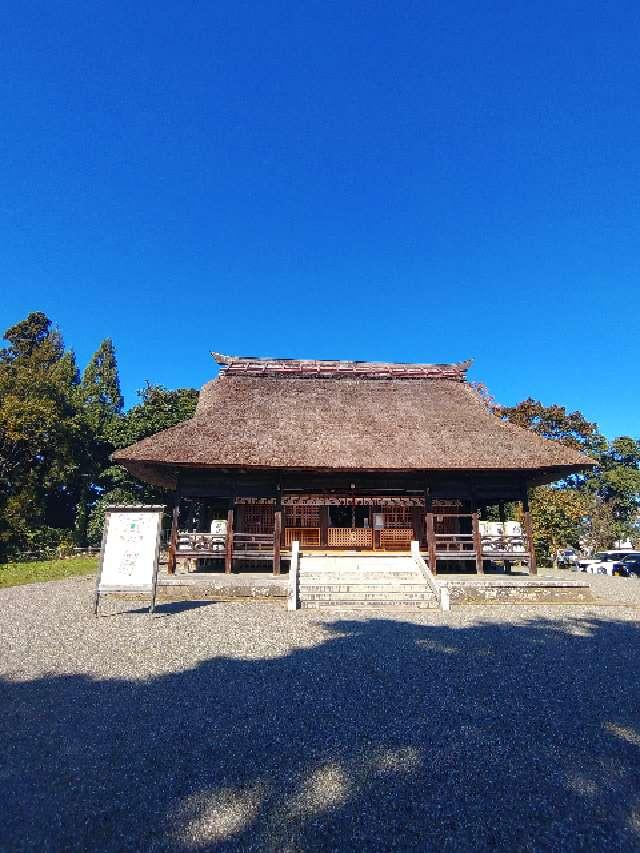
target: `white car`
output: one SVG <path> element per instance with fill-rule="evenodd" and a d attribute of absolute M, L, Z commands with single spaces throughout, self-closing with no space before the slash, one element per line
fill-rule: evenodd
<path fill-rule="evenodd" d="M 565 548 L 557 551 L 556 558 L 558 567 L 565 568 L 574 568 L 579 560 L 578 556 L 573 548 Z"/>
<path fill-rule="evenodd" d="M 636 556 L 640 557 L 640 551 L 626 549 L 622 550 L 611 550 L 595 553 L 591 559 L 581 559 L 578 563 L 578 570 L 584 572 L 595 574 L 602 574 L 612 576 L 614 564 L 621 562 L 625 557 L 632 556 Z"/>

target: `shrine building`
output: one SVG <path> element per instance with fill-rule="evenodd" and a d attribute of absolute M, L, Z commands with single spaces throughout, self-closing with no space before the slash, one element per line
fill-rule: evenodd
<path fill-rule="evenodd" d="M 267 561 L 277 574 L 296 540 L 304 552 L 409 552 L 412 541 L 417 541 L 432 571 L 463 565 L 481 572 L 487 559 L 523 562 L 534 575 L 536 568 L 528 501 L 529 487 L 552 482 L 593 466 L 593 460 L 575 450 L 500 419 L 465 376 L 471 362 L 447 364 L 416 364 L 234 357 L 214 354 L 221 373 L 202 388 L 194 417 L 115 453 L 112 458 L 141 480 L 170 490 L 175 496 L 168 571 L 174 571 L 178 558 L 188 557 L 225 570 Z M 481 521 L 490 506 L 498 508 L 500 518 L 506 522 L 505 507 L 517 502 L 517 525 L 505 528 L 499 542 L 483 534 Z"/>

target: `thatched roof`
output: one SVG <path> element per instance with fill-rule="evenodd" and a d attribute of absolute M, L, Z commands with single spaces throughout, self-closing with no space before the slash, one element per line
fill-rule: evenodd
<path fill-rule="evenodd" d="M 153 469 L 172 467 L 259 468 L 386 471 L 429 470 L 478 470 L 549 471 L 569 473 L 593 465 L 593 460 L 559 443 L 546 440 L 529 431 L 504 422 L 491 412 L 464 376 L 470 362 L 446 365 L 383 364 L 362 362 L 299 361 L 215 356 L 222 368 L 219 377 L 203 386 L 194 418 L 114 453 L 113 459 L 151 482 Z"/>

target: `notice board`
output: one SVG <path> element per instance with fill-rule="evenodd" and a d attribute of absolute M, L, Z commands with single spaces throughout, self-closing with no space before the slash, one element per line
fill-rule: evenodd
<path fill-rule="evenodd" d="M 147 593 L 151 596 L 150 613 L 154 610 L 155 603 L 162 520 L 165 507 L 156 505 L 124 505 L 108 507 L 106 511 L 101 551 L 97 575 L 94 610 L 97 614 L 100 595 L 118 592 Z"/>

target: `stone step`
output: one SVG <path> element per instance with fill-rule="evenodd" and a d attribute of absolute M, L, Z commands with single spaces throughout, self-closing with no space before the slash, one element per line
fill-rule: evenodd
<path fill-rule="evenodd" d="M 366 573 L 374 575 L 399 574 L 420 574 L 415 566 L 394 566 L 384 569 L 377 570 L 366 566 L 332 567 L 334 566 L 300 566 L 300 573 L 328 573 L 339 574 Z"/>
<path fill-rule="evenodd" d="M 394 566 L 415 566 L 414 560 L 399 560 L 395 559 L 391 560 L 324 560 L 320 558 L 315 559 L 313 558 L 303 557 L 300 561 L 300 566 L 331 566 L 335 568 L 348 568 L 352 566 L 365 566 L 371 569 L 378 569 L 382 571 L 385 567 Z"/>
<path fill-rule="evenodd" d="M 383 593 L 427 592 L 432 592 L 424 583 L 380 583 L 376 584 L 360 582 L 336 581 L 331 583 L 316 582 L 312 583 L 301 583 L 299 587 L 301 593 L 318 592 L 316 591 L 331 592 L 366 591 Z"/>
<path fill-rule="evenodd" d="M 338 601 L 330 599 L 323 601 L 300 601 L 300 609 L 323 609 L 344 607 L 356 609 L 394 608 L 429 609 L 438 609 L 438 604 L 434 601 L 427 600 L 421 601 L 411 600 L 409 601 L 402 599 L 397 600 L 391 599 L 384 601 L 357 600 L 349 601 Z"/>
<path fill-rule="evenodd" d="M 300 605 L 305 609 L 325 607 L 403 607 L 437 609 L 437 600 L 412 558 L 406 556 L 382 558 L 368 558 L 359 556 L 345 557 L 302 557 L 300 565 L 299 583 Z"/>
<path fill-rule="evenodd" d="M 299 576 L 300 580 L 329 582 L 339 582 L 346 580 L 356 582 L 390 582 L 394 583 L 409 582 L 424 582 L 422 576 L 417 574 L 390 574 L 374 575 L 367 573 L 316 573 L 312 574 L 302 573 Z"/>
<path fill-rule="evenodd" d="M 410 603 L 420 601 L 428 601 L 435 600 L 432 593 L 416 592 L 400 593 L 402 592 L 388 593 L 355 591 L 351 592 L 345 591 L 343 592 L 339 591 L 323 592 L 317 591 L 301 596 L 301 601 L 309 602 L 316 601 L 351 602 L 373 602 L 386 603 L 392 601 L 402 601 Z"/>
<path fill-rule="evenodd" d="M 313 564 L 304 560 L 300 564 L 300 572 L 374 572 L 377 574 L 384 574 L 387 572 L 413 572 L 417 571 L 415 563 L 409 562 L 399 562 L 382 565 L 378 564 L 351 562 L 347 565 L 342 566 L 331 563 L 323 563 L 319 560 Z"/>

